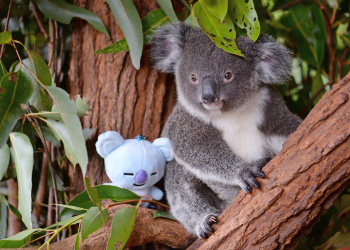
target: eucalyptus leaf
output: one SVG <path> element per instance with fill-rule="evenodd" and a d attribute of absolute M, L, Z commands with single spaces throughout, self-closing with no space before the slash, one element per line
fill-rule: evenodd
<path fill-rule="evenodd" d="M 59 111 L 62 121 L 58 122 L 48 119 L 50 122 L 50 129 L 54 128 L 57 130 L 56 132 L 60 137 L 65 145 L 69 150 L 71 154 L 68 158 L 70 159 L 75 157 L 80 166 L 85 177 L 88 160 L 87 151 L 82 131 L 82 127 L 79 119 L 77 115 L 77 110 L 74 102 L 69 97 L 68 93 L 62 89 L 55 87 L 49 86 L 44 87 L 48 92 L 56 105 L 58 111 Z M 63 131 L 68 134 L 59 133 Z"/>
<path fill-rule="evenodd" d="M 32 174 L 34 162 L 33 155 L 33 149 L 30 141 L 28 137 L 24 134 L 18 132 L 14 132 L 10 134 L 10 138 L 12 149 L 13 159 L 15 163 L 17 176 L 18 186 L 18 209 L 22 216 L 22 220 L 28 229 L 32 229 L 31 213 L 32 207 L 32 198 L 31 194 L 32 186 Z"/>
<path fill-rule="evenodd" d="M 236 55 L 243 56 L 242 52 L 238 48 L 235 42 L 236 36 L 235 28 L 232 21 L 227 14 L 223 22 L 211 13 L 209 11 L 203 3 L 202 0 L 199 0 L 194 6 L 194 13 L 200 26 L 210 39 L 220 48 L 228 52 Z"/>
<path fill-rule="evenodd" d="M 105 26 L 101 20 L 97 15 L 90 11 L 76 6 L 71 4 L 69 4 L 62 0 L 34 0 L 43 14 L 57 21 L 65 24 L 69 24 L 71 22 L 72 18 L 77 17 L 82 19 L 86 21 L 95 29 L 103 33 L 109 38 L 108 32 Z"/>
<path fill-rule="evenodd" d="M 57 121 L 62 120 L 59 112 L 54 112 L 40 111 L 42 112 L 36 113 L 34 114 L 37 115 L 41 117 L 52 119 Z"/>
<path fill-rule="evenodd" d="M 246 29 L 247 33 L 248 36 L 254 41 L 256 41 L 259 36 L 260 32 L 260 24 L 259 22 L 257 13 L 256 13 L 253 0 L 229 0 L 229 14 L 232 18 L 232 19 L 237 26 L 242 29 Z"/>
<path fill-rule="evenodd" d="M 129 238 L 135 223 L 138 210 L 137 207 L 127 207 L 119 210 L 118 210 L 114 216 L 111 226 L 111 232 L 107 245 L 107 250 L 122 249 L 123 249 Z"/>
<path fill-rule="evenodd" d="M 76 236 L 74 247 L 74 250 L 79 250 L 80 236 L 81 228 L 81 224 L 79 224 L 78 230 Z"/>
<path fill-rule="evenodd" d="M 81 233 L 82 243 L 87 237 L 87 236 L 94 232 L 98 230 L 108 218 L 108 211 L 104 208 L 102 212 L 103 218 L 98 208 L 96 207 L 91 207 L 86 213 L 82 221 L 81 228 Z"/>
<path fill-rule="evenodd" d="M 80 95 L 77 95 L 76 100 L 76 104 L 77 112 L 78 116 L 83 117 L 81 116 L 86 116 L 87 114 L 86 112 L 88 111 L 92 111 L 92 109 L 87 105 L 85 97 L 81 98 Z"/>
<path fill-rule="evenodd" d="M 3 32 L 1 32 L 0 35 L 0 44 L 11 44 L 12 38 L 11 32 L 7 31 Z"/>
<path fill-rule="evenodd" d="M 59 147 L 60 145 L 60 139 L 56 137 L 56 135 L 54 133 L 49 127 L 45 126 L 41 126 L 41 129 L 44 136 L 45 140 L 50 141 L 54 146 Z"/>
<path fill-rule="evenodd" d="M 8 221 L 7 222 L 8 216 L 8 210 L 6 206 L 7 205 L 2 202 L 0 204 L 1 213 L 0 211 L 0 240 L 2 240 L 6 238 L 7 231 L 7 227 Z"/>
<path fill-rule="evenodd" d="M 7 74 L 8 74 L 8 73 L 2 61 L 0 59 L 0 82 L 2 78 Z"/>
<path fill-rule="evenodd" d="M 10 151 L 8 145 L 5 143 L 4 145 L 0 147 L 0 181 L 4 177 L 7 171 L 9 165 L 10 159 Z"/>
<path fill-rule="evenodd" d="M 79 207 L 69 205 L 61 204 L 53 204 L 64 208 L 66 208 L 79 211 L 87 211 L 87 209 Z"/>
<path fill-rule="evenodd" d="M 79 223 L 82 218 L 83 218 L 85 214 L 81 214 L 83 215 L 79 215 L 69 218 L 63 220 L 49 226 L 44 229 L 48 229 L 55 228 L 57 226 L 64 226 L 73 225 Z"/>
<path fill-rule="evenodd" d="M 87 128 L 86 128 L 82 130 L 84 131 L 83 132 L 84 140 L 87 141 L 90 137 L 96 130 L 96 128 L 91 129 Z"/>
<path fill-rule="evenodd" d="M 149 42 L 153 36 L 156 28 L 163 25 L 167 23 L 169 23 L 169 19 L 163 10 L 159 9 L 156 9 L 147 14 L 142 20 L 143 39 L 145 44 Z M 103 53 L 116 53 L 129 50 L 129 47 L 125 38 L 124 38 L 109 46 L 103 49 L 94 52 L 94 54 Z"/>
<path fill-rule="evenodd" d="M 160 211 L 158 210 L 154 213 L 153 218 L 165 218 L 169 219 L 174 220 L 176 221 L 177 219 L 172 215 L 167 212 L 163 211 Z"/>
<path fill-rule="evenodd" d="M 157 4 L 162 8 L 169 18 L 172 23 L 177 23 L 178 21 L 178 19 L 174 11 L 174 9 L 172 5 L 171 0 L 156 0 Z"/>
<path fill-rule="evenodd" d="M 0 83 L 0 147 L 7 141 L 8 135 L 11 132 L 21 115 L 23 115 L 27 109 L 28 100 L 29 100 L 34 90 L 33 83 L 29 77 L 20 71 L 6 74 L 2 79 Z"/>
<path fill-rule="evenodd" d="M 117 202 L 140 199 L 140 196 L 139 196 L 128 190 L 119 188 L 119 187 L 114 186 L 110 185 L 100 185 L 98 186 L 94 186 L 93 189 L 96 189 L 100 200 L 110 199 L 116 202 Z M 86 190 L 81 193 L 75 196 L 68 204 L 68 205 L 75 206 L 87 209 L 94 206 L 89 197 Z M 66 208 L 61 211 L 61 216 L 76 214 L 77 213 L 73 210 Z"/>
<path fill-rule="evenodd" d="M 18 210 L 12 205 L 8 203 L 7 199 L 2 195 L 0 195 L 0 202 L 1 202 L 7 206 L 11 211 L 12 213 L 22 220 L 22 216 Z"/>
<path fill-rule="evenodd" d="M 29 229 L 24 231 L 23 231 L 15 235 L 2 240 L 0 240 L 0 248 L 4 249 L 5 248 L 20 248 L 26 245 L 29 241 L 32 234 L 39 231 L 42 231 L 42 229 Z"/>
<path fill-rule="evenodd" d="M 219 0 L 221 1 L 213 0 L 202 0 L 203 4 L 205 5 L 209 12 L 210 12 L 215 16 L 220 19 L 221 23 L 223 21 L 227 13 L 228 9 L 228 0 Z"/>
<path fill-rule="evenodd" d="M 143 47 L 143 38 L 142 25 L 141 20 L 133 1 L 129 0 L 107 0 L 107 4 L 108 3 L 119 26 L 123 32 L 125 36 L 127 42 L 130 49 L 130 54 L 132 62 L 135 68 L 138 69 L 140 68 L 140 63 Z"/>
<path fill-rule="evenodd" d="M 100 198 L 99 198 L 97 190 L 91 187 L 90 183 L 90 179 L 87 177 L 85 177 L 85 183 L 87 191 L 88 194 L 90 199 L 93 203 L 95 205 L 96 205 L 101 214 L 101 216 L 103 215 Z"/>

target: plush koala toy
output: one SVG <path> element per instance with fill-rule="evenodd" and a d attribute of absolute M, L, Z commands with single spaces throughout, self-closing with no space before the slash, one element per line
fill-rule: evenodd
<path fill-rule="evenodd" d="M 160 200 L 163 196 L 163 192 L 153 185 L 159 181 L 163 177 L 166 164 L 166 162 L 173 160 L 173 155 L 169 139 L 165 138 L 158 138 L 152 143 L 142 139 L 139 135 L 137 139 L 130 139 L 124 140 L 122 136 L 118 133 L 113 131 L 107 131 L 99 136 L 96 145 L 96 149 L 100 156 L 104 158 L 106 173 L 112 182 L 111 184 L 121 188 L 129 190 L 140 196 L 150 196 L 156 200 Z M 147 203 L 143 203 L 142 206 L 147 206 Z"/>
<path fill-rule="evenodd" d="M 163 130 L 163 136 L 169 138 L 173 149 L 175 160 L 167 164 L 165 176 L 165 190 L 172 214 L 192 233 L 205 238 L 211 231 L 211 224 L 215 222 L 216 218 L 242 189 L 248 193 L 259 186 L 256 177 L 265 178 L 261 168 L 282 149 L 282 145 L 286 139 L 301 123 L 301 119 L 289 111 L 280 95 L 272 86 L 283 83 L 290 77 L 291 59 L 290 52 L 270 36 L 263 36 L 255 42 L 246 37 L 238 37 L 235 42 L 245 57 L 230 54 L 217 47 L 202 30 L 192 28 L 182 23 L 160 27 L 151 41 L 151 55 L 157 69 L 175 75 L 178 101 Z"/>

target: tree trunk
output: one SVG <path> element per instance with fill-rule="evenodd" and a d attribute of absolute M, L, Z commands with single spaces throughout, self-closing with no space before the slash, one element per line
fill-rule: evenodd
<path fill-rule="evenodd" d="M 287 249 L 295 247 L 298 242 L 299 237 L 311 230 L 311 228 L 330 207 L 342 191 L 349 185 L 350 175 L 350 104 L 349 100 L 350 90 L 350 72 L 346 77 L 333 87 L 331 91 L 327 92 L 296 131 L 287 140 L 282 150 L 264 169 L 266 175 L 265 179 L 260 180 L 261 189 L 253 191 L 252 195 L 241 192 L 233 202 L 218 218 L 218 223 L 214 225 L 215 234 L 205 241 L 197 240 L 189 249 Z"/>
<path fill-rule="evenodd" d="M 128 52 L 123 52 L 116 54 L 106 54 L 92 55 L 94 51 L 108 46 L 124 37 L 123 33 L 118 26 L 110 9 L 105 1 L 74 0 L 74 5 L 91 10 L 99 16 L 106 26 L 111 36 L 111 40 L 101 33 L 94 30 L 89 24 L 79 19 L 75 19 L 71 44 L 71 53 L 69 75 L 69 90 L 72 98 L 79 94 L 86 99 L 93 111 L 82 119 L 84 128 L 98 128 L 91 139 L 87 143 L 89 162 L 87 174 L 93 185 L 109 182 L 104 170 L 103 159 L 96 153 L 95 144 L 98 135 L 110 129 L 121 133 L 124 138 L 133 138 L 139 134 L 148 136 L 152 141 L 160 135 L 161 129 L 175 102 L 173 81 L 164 74 L 159 73 L 152 69 L 146 52 L 143 54 L 140 71 L 135 70 L 133 66 Z M 84 186 L 81 171 L 70 167 L 69 176 L 70 181 L 69 186 L 75 189 L 70 194 L 71 198 L 83 190 Z M 139 0 L 134 2 L 137 7 L 141 17 L 157 7 L 154 0 Z"/>

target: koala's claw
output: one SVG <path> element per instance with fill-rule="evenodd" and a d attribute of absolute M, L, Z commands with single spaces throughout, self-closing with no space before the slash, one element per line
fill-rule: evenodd
<path fill-rule="evenodd" d="M 211 235 L 213 234 L 213 230 L 211 227 L 212 224 L 217 222 L 217 218 L 216 215 L 210 214 L 206 216 L 205 216 L 203 220 L 198 224 L 196 226 L 196 233 L 199 238 L 207 238 Z"/>

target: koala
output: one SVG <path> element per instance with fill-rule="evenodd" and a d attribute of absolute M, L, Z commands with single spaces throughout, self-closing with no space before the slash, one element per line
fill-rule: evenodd
<path fill-rule="evenodd" d="M 273 85 L 283 83 L 290 77 L 291 56 L 289 51 L 270 36 L 263 36 L 255 42 L 244 36 L 236 38 L 236 44 L 246 57 L 237 56 L 224 51 L 216 46 L 201 29 L 194 29 L 182 23 L 163 26 L 157 31 L 151 42 L 151 57 L 159 71 L 175 74 L 178 101 L 165 125 L 162 136 L 169 138 L 172 146 L 175 160 L 167 164 L 165 176 L 165 191 L 172 213 L 185 227 L 188 231 L 202 238 L 208 236 L 212 231 L 211 225 L 216 222 L 216 218 L 242 189 L 249 194 L 253 188 L 260 188 L 256 178 L 265 178 L 262 167 L 282 149 L 282 145 L 286 139 L 301 124 L 301 119 L 289 111 L 280 95 L 274 90 Z"/>

